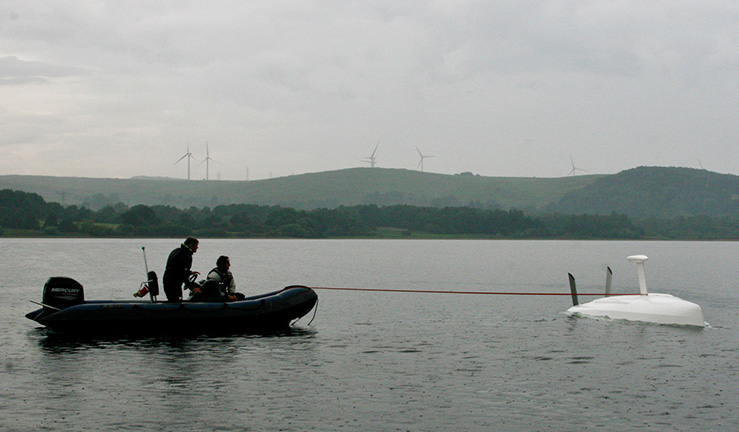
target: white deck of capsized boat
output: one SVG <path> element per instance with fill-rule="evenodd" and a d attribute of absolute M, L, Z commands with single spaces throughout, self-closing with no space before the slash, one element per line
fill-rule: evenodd
<path fill-rule="evenodd" d="M 634 295 L 605 297 L 583 304 L 571 307 L 566 313 L 573 315 L 590 316 L 665 324 L 681 325 L 705 326 L 702 310 L 699 305 L 668 294 L 650 293 L 646 295 Z"/>

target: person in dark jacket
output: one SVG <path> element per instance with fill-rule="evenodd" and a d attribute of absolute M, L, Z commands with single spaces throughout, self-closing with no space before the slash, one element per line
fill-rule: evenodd
<path fill-rule="evenodd" d="M 192 261 L 192 257 L 198 248 L 199 241 L 192 237 L 188 237 L 180 247 L 172 251 L 169 256 L 166 264 L 166 268 L 163 277 L 163 288 L 169 302 L 181 302 L 183 297 L 182 288 L 183 284 L 192 290 L 197 290 L 197 284 L 190 280 L 190 276 L 199 274 L 200 273 L 191 271 Z"/>

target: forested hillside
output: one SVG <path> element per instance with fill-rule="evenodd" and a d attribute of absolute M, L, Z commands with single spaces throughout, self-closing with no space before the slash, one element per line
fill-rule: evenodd
<path fill-rule="evenodd" d="M 547 207 L 547 211 L 577 214 L 587 213 L 594 214 L 605 214 L 616 213 L 639 217 L 653 216 L 664 217 L 698 215 L 739 217 L 739 176 L 720 174 L 702 170 L 682 168 L 640 167 L 613 175 L 601 177 L 581 189 L 569 192 L 558 202 Z"/>
<path fill-rule="evenodd" d="M 298 175 L 258 181 L 192 181 L 156 178 L 113 179 L 25 176 L 0 176 L 0 188 L 39 194 L 45 201 L 95 210 L 120 204 L 131 207 L 135 205 L 210 208 L 222 205 L 241 204 L 288 207 L 300 210 L 333 209 L 344 206 L 376 205 L 380 207 L 399 205 L 440 208 L 449 207 L 469 207 L 492 210 L 522 210 L 528 213 L 607 214 L 614 213 L 637 217 L 739 216 L 739 176 L 682 168 L 641 167 L 610 175 L 575 176 L 559 178 L 525 178 L 485 177 L 467 173 L 447 175 L 395 169 L 359 168 Z"/>
<path fill-rule="evenodd" d="M 121 202 L 129 206 L 139 204 L 150 205 L 166 205 L 182 208 L 239 204 L 276 205 L 306 210 L 370 204 L 382 206 L 400 204 L 435 207 L 474 205 L 479 208 L 498 209 L 536 209 L 556 201 L 567 193 L 591 183 L 600 176 L 584 176 L 544 179 L 534 178 L 484 177 L 468 173 L 448 175 L 398 169 L 368 168 L 354 168 L 342 170 L 298 175 L 256 181 L 194 181 L 154 178 L 106 179 L 30 176 L 0 176 L 0 188 L 36 193 L 49 202 L 88 207 L 94 210 Z"/>

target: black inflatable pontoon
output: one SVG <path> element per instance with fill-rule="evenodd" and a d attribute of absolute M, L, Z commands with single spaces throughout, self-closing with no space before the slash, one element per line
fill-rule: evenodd
<path fill-rule="evenodd" d="M 258 332 L 288 328 L 293 321 L 306 315 L 317 303 L 317 295 L 311 288 L 303 286 L 290 286 L 278 291 L 246 298 L 240 301 L 224 302 L 190 302 L 172 303 L 155 301 L 158 290 L 156 275 L 150 271 L 149 288 L 152 300 L 101 300 L 85 301 L 83 286 L 73 279 L 66 277 L 51 277 L 45 285 L 40 309 L 27 314 L 26 317 L 54 331 L 66 332 L 125 333 L 193 333 L 212 332 L 243 333 Z"/>

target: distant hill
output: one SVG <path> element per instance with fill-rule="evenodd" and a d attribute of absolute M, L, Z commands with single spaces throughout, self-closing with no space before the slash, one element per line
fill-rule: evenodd
<path fill-rule="evenodd" d="M 633 216 L 643 216 L 666 217 L 698 215 L 739 217 L 739 176 L 715 173 L 704 170 L 686 168 L 648 167 L 640 167 L 596 179 L 590 184 L 580 189 L 569 192 L 556 203 L 548 206 L 546 210 L 574 214 L 608 214 L 613 212 Z"/>
<path fill-rule="evenodd" d="M 471 174 L 445 175 L 398 169 L 366 168 L 348 169 L 290 176 L 258 181 L 193 181 L 158 178 L 104 179 L 65 177 L 28 176 L 0 176 L 0 189 L 10 189 L 36 193 L 49 202 L 58 202 L 64 205 L 86 205 L 93 209 L 120 202 L 131 206 L 137 204 L 153 205 L 160 204 L 182 208 L 244 203 L 266 205 L 279 205 L 301 209 L 328 208 L 366 204 L 388 205 L 403 204 L 434 207 L 475 205 L 482 208 L 521 209 L 537 209 L 559 199 L 567 193 L 590 184 L 601 176 L 594 175 L 547 179 L 533 178 L 486 177 Z"/>
<path fill-rule="evenodd" d="M 38 176 L 0 176 L 0 188 L 37 193 L 48 202 L 58 202 L 64 205 L 84 205 L 96 210 L 110 204 L 121 202 L 127 205 L 168 205 L 180 208 L 197 207 L 213 207 L 223 204 L 241 204 L 278 205 L 300 209 L 329 208 L 367 204 L 387 205 L 400 204 L 437 207 L 474 205 L 479 208 L 536 210 L 548 212 L 606 214 L 613 212 L 637 216 L 739 215 L 739 177 L 702 170 L 682 168 L 640 167 L 612 175 L 587 175 L 557 178 L 484 177 L 468 173 L 448 175 L 398 169 L 356 168 L 298 175 L 255 181 L 191 181 L 167 178 L 106 179 Z"/>

